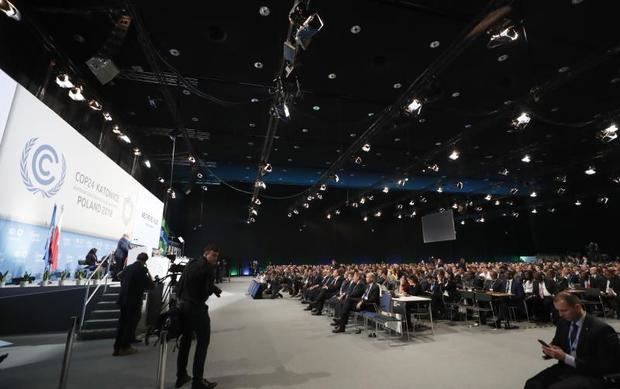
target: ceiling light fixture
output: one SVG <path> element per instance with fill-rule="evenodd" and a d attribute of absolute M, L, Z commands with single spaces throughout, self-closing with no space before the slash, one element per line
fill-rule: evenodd
<path fill-rule="evenodd" d="M 522 157 L 521 161 L 525 163 L 529 163 L 531 162 L 531 158 L 530 155 L 526 154 Z"/>
<path fill-rule="evenodd" d="M 255 187 L 258 188 L 266 189 L 266 185 L 264 181 L 260 180 L 257 180 L 255 183 Z"/>
<path fill-rule="evenodd" d="M 458 159 L 460 156 L 459 152 L 457 150 L 453 150 L 451 154 L 449 155 L 449 159 L 453 160 L 453 161 Z"/>
<path fill-rule="evenodd" d="M 415 98 L 407 105 L 406 110 L 409 114 L 414 114 L 419 115 L 421 111 L 422 105 L 422 103 L 416 98 Z"/>
<path fill-rule="evenodd" d="M 322 191 L 325 191 L 327 188 L 326 184 L 322 184 L 319 189 Z"/>
<path fill-rule="evenodd" d="M 387 194 L 389 192 L 389 188 L 387 186 L 383 188 L 382 191 L 382 192 Z"/>
<path fill-rule="evenodd" d="M 64 74 L 60 74 L 57 76 L 55 81 L 58 86 L 66 89 L 75 87 L 74 86 L 74 85 L 70 80 L 70 79 L 68 75 L 63 73 Z M 1 4 L 3 0 L 0 0 Z"/>
<path fill-rule="evenodd" d="M 161 183 L 164 183 L 165 181 L 163 177 L 159 177 L 158 181 Z"/>
<path fill-rule="evenodd" d="M 140 156 L 141 154 L 141 153 L 140 149 L 136 147 L 136 148 L 133 149 L 134 156 Z"/>
<path fill-rule="evenodd" d="M 593 166 L 589 166 L 588 169 L 585 170 L 585 174 L 588 175 L 592 175 L 596 174 L 596 171 L 594 167 Z"/>
<path fill-rule="evenodd" d="M 110 113 L 108 112 L 103 112 L 103 114 L 102 115 L 105 121 L 112 121 L 113 119 Z"/>
<path fill-rule="evenodd" d="M 149 160 L 147 159 L 145 160 L 144 161 L 144 165 L 148 168 L 150 169 L 151 168 L 151 164 Z"/>
<path fill-rule="evenodd" d="M 598 138 L 602 141 L 606 143 L 610 142 L 616 139 L 618 136 L 617 131 L 618 133 L 618 127 L 614 124 L 613 124 L 606 128 L 607 129 L 601 130 L 598 134 Z"/>
<path fill-rule="evenodd" d="M 7 0 L 0 0 L 0 11 L 2 11 L 8 17 L 13 19 L 17 21 L 21 21 L 21 14 L 19 10 L 10 2 Z"/>
<path fill-rule="evenodd" d="M 95 111 L 101 111 L 102 109 L 102 105 L 97 101 L 93 99 L 91 99 L 88 104 L 91 109 Z"/>
<path fill-rule="evenodd" d="M 519 116 L 512 121 L 512 126 L 516 129 L 523 129 L 528 125 L 531 120 L 531 118 L 528 113 L 524 112 L 522 112 Z"/>
<path fill-rule="evenodd" d="M 125 143 L 130 144 L 131 142 L 130 138 L 125 134 L 121 135 L 118 137 L 125 142 Z"/>
<path fill-rule="evenodd" d="M 577 206 L 581 206 L 582 204 L 580 200 L 576 200 L 574 204 Z"/>
<path fill-rule="evenodd" d="M 490 201 L 492 198 L 493 197 L 489 194 L 488 193 L 485 197 L 485 200 Z"/>
<path fill-rule="evenodd" d="M 443 193 L 443 188 L 440 186 L 435 190 L 439 193 Z"/>
<path fill-rule="evenodd" d="M 82 94 L 83 88 L 82 86 L 77 86 L 79 87 L 74 87 L 70 89 L 68 95 L 72 100 L 77 101 L 84 101 L 85 99 L 84 95 Z"/>
<path fill-rule="evenodd" d="M 368 152 L 372 149 L 371 148 L 370 144 L 366 143 L 367 144 L 363 145 L 362 149 L 364 152 Z"/>
<path fill-rule="evenodd" d="M 533 190 L 530 194 L 530 197 L 535 198 L 537 197 L 537 193 L 534 191 Z"/>
<path fill-rule="evenodd" d="M 195 163 L 196 161 L 195 157 L 191 155 L 188 158 L 189 162 L 191 163 Z"/>
<path fill-rule="evenodd" d="M 497 173 L 503 176 L 507 176 L 509 174 L 509 170 L 505 168 L 501 170 Z"/>

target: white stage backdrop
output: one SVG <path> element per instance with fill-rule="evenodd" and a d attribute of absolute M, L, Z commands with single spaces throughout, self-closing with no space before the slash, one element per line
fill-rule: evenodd
<path fill-rule="evenodd" d="M 41 226 L 48 225 L 54 203 L 64 207 L 63 230 L 94 237 L 117 240 L 124 233 L 129 233 L 132 242 L 151 248 L 158 247 L 163 209 L 163 203 L 140 184 L 23 87 L 18 84 L 0 148 L 0 175 L 3 188 L 0 192 L 0 218 L 7 221 Z"/>
<path fill-rule="evenodd" d="M 7 74 L 0 70 L 0 143 L 2 142 L 5 126 L 12 103 L 13 98 L 16 88 L 16 82 L 10 78 Z"/>

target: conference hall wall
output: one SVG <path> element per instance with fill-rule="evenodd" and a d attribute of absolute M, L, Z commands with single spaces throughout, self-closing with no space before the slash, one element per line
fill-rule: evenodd
<path fill-rule="evenodd" d="M 133 242 L 151 248 L 158 246 L 163 208 L 163 203 L 23 87 L 2 73 L 0 118 L 7 117 L 0 143 L 0 172 L 3 188 L 0 192 L 0 272 L 9 271 L 12 276 L 21 276 L 25 270 L 36 275 L 42 273 L 44 266 L 42 259 L 54 205 L 63 210 L 59 265 L 59 270 L 73 270 L 90 248 L 98 248 L 100 255 L 109 253 L 123 233 L 129 233 Z M 13 96 L 7 94 L 6 90 L 14 90 Z"/>

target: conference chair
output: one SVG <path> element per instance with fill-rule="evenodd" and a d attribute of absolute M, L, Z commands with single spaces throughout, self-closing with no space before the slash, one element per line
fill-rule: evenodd
<path fill-rule="evenodd" d="M 366 331 L 367 329 L 368 321 L 373 321 L 375 324 L 375 334 L 379 329 L 379 325 L 381 325 L 388 329 L 397 333 L 402 337 L 403 333 L 403 328 L 407 335 L 407 340 L 410 340 L 409 327 L 404 313 L 394 313 L 392 307 L 392 298 L 391 294 L 386 292 L 380 298 L 380 305 L 373 304 L 375 307 L 375 312 L 363 312 L 362 315 L 364 319 L 364 326 Z M 400 321 L 400 326 L 398 325 L 391 326 L 390 324 L 396 324 Z"/>
<path fill-rule="evenodd" d="M 605 308 L 601 294 L 599 288 L 586 288 L 580 300 L 581 303 L 588 312 L 595 313 L 598 311 L 602 313 L 603 317 L 606 317 Z M 596 308 L 600 307 L 600 311 Z"/>

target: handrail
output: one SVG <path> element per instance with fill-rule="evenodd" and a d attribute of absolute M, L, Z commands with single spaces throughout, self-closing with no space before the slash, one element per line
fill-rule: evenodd
<path fill-rule="evenodd" d="M 72 325 L 69 330 L 67 336 L 60 377 L 58 389 L 65 389 L 67 385 L 68 374 L 70 365 L 73 345 L 77 324 L 77 317 L 73 316 L 71 319 L 72 321 Z"/>
<path fill-rule="evenodd" d="M 104 294 L 107 289 L 107 281 L 110 274 L 109 270 L 110 262 L 110 258 L 112 257 L 113 253 L 108 254 L 104 259 L 86 280 L 86 285 L 84 301 L 81 317 L 79 324 L 79 329 L 81 330 L 83 325 L 88 304 L 96 294 L 101 285 L 100 282 L 90 295 L 90 290 L 91 282 L 94 276 L 100 271 L 104 264 L 108 264 L 107 268 L 108 270 L 104 276 L 102 280 L 104 281 Z"/>

